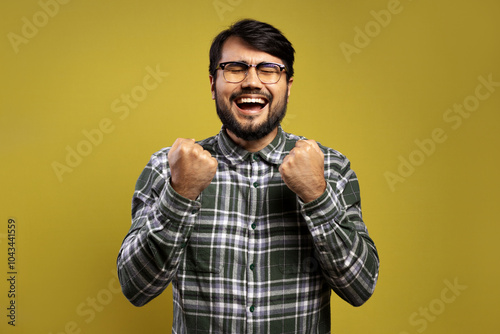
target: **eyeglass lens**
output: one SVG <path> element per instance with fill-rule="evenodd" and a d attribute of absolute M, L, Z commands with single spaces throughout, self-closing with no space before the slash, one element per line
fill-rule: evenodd
<path fill-rule="evenodd" d="M 259 79 L 264 83 L 274 83 L 278 82 L 281 76 L 281 70 L 279 66 L 275 64 L 267 63 L 260 63 L 256 68 Z M 235 83 L 243 81 L 247 75 L 249 70 L 249 66 L 245 64 L 241 63 L 230 63 L 225 66 L 223 71 L 225 79 L 229 82 Z"/>

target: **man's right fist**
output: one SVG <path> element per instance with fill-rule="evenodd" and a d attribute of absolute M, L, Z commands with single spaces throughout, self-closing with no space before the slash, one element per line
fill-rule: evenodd
<path fill-rule="evenodd" d="M 194 139 L 177 138 L 168 154 L 168 159 L 171 171 L 171 184 L 174 190 L 181 195 L 194 201 L 200 194 L 211 182 L 215 175 L 218 165 L 217 161 L 208 151 L 204 150 L 202 146 L 196 143 Z"/>

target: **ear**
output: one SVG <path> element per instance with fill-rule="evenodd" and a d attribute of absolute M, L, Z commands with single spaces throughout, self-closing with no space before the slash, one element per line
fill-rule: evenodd
<path fill-rule="evenodd" d="M 211 75 L 209 75 L 211 91 L 212 95 L 212 100 L 215 100 L 216 95 L 215 94 L 215 78 Z"/>
<path fill-rule="evenodd" d="M 287 104 L 289 101 L 289 97 L 291 92 L 291 88 L 293 81 L 293 77 L 289 79 L 287 86 L 288 93 L 287 94 Z"/>

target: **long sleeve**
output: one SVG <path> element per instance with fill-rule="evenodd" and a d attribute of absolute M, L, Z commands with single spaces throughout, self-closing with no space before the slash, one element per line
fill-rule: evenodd
<path fill-rule="evenodd" d="M 170 185 L 170 172 L 167 156 L 169 147 L 154 154 L 137 181 L 132 204 L 132 225 L 122 244 L 117 261 L 119 278 L 124 293 L 133 305 L 142 306 L 157 296 L 172 283 L 173 303 L 173 333 L 207 332 L 238 333 L 292 333 L 329 333 L 331 325 L 330 298 L 332 290 L 352 305 L 361 305 L 372 295 L 377 279 L 379 262 L 376 249 L 362 220 L 358 183 L 346 157 L 331 148 L 322 147 L 325 157 L 325 176 L 328 182 L 326 191 L 315 201 L 305 204 L 286 186 L 279 172 L 279 166 L 300 137 L 280 131 L 272 143 L 259 152 L 251 153 L 234 144 L 222 128 L 220 134 L 198 142 L 218 160 L 218 170 L 211 183 L 194 202 L 177 194 Z"/>
<path fill-rule="evenodd" d="M 350 168 L 349 161 L 344 157 L 341 170 L 328 165 L 328 158 L 325 166 L 327 181 L 327 188 L 323 195 L 314 201 L 306 204 L 302 203 L 302 212 L 313 238 L 315 247 L 323 274 L 331 288 L 343 299 L 355 306 L 360 306 L 370 298 L 374 291 L 378 279 L 379 261 L 377 250 L 362 219 L 358 181 L 356 175 Z"/>
<path fill-rule="evenodd" d="M 169 171 L 166 159 L 167 151 L 162 154 L 154 154 L 137 181 L 132 203 L 132 225 L 122 244 L 117 261 L 118 273 L 123 292 L 129 301 L 136 306 L 142 306 L 157 296 L 168 286 L 176 272 L 193 227 L 195 218 L 200 206 L 198 202 L 189 200 L 177 194 L 170 185 L 169 178 Z"/>

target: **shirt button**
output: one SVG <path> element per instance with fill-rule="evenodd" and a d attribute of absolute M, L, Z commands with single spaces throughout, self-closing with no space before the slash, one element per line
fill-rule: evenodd
<path fill-rule="evenodd" d="M 249 310 L 251 311 L 249 312 L 254 312 L 255 308 L 253 305 L 251 306 L 250 306 Z"/>
<path fill-rule="evenodd" d="M 259 185 L 259 183 L 258 182 L 254 182 L 253 185 L 256 189 Z"/>
<path fill-rule="evenodd" d="M 252 223 L 251 226 L 252 229 L 256 229 L 256 224 L 254 223 Z"/>
<path fill-rule="evenodd" d="M 250 268 L 253 272 L 254 268 L 254 264 L 251 264 L 250 267 Z"/>
<path fill-rule="evenodd" d="M 253 156 L 253 160 L 258 161 L 259 159 L 259 155 L 255 154 Z"/>

